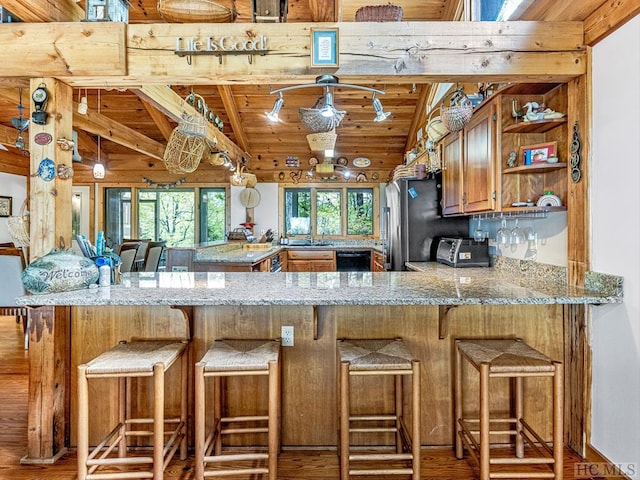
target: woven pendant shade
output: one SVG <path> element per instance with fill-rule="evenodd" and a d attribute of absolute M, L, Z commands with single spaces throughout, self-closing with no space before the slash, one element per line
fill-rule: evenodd
<path fill-rule="evenodd" d="M 320 175 L 332 175 L 334 171 L 334 164 L 330 163 L 323 162 L 316 165 L 316 172 Z"/>
<path fill-rule="evenodd" d="M 158 5 L 158 10 L 163 19 L 171 23 L 227 23 L 234 22 L 237 15 L 235 0 L 159 0 Z"/>
<path fill-rule="evenodd" d="M 318 151 L 333 150 L 335 146 L 337 135 L 333 129 L 333 131 L 308 134 L 307 138 L 311 151 Z"/>

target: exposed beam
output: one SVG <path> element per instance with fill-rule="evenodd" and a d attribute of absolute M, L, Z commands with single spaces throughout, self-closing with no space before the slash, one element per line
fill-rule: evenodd
<path fill-rule="evenodd" d="M 107 26 L 67 23 L 4 25 L 0 32 L 0 44 L 12 44 L 12 49 L 0 50 L 0 63 L 13 66 L 0 74 L 13 77 L 46 76 L 58 78 L 76 87 L 130 87 L 158 83 L 191 85 L 206 84 L 247 84 L 306 83 L 319 75 L 310 62 L 310 29 L 324 25 L 319 23 L 247 24 L 216 24 L 215 37 L 244 38 L 265 36 L 269 49 L 266 55 L 255 55 L 251 64 L 245 55 L 230 55 L 219 58 L 214 55 L 193 55 L 190 61 L 175 54 L 176 37 L 205 39 L 213 34 L 211 24 L 159 24 L 129 25 L 107 22 Z M 466 82 L 481 77 L 493 82 L 566 81 L 586 73 L 587 65 L 582 22 L 379 22 L 374 25 L 367 22 L 331 23 L 340 30 L 339 55 L 341 64 L 333 71 L 343 82 L 420 83 L 440 81 Z M 370 36 L 373 28 L 376 32 L 375 40 Z"/>
<path fill-rule="evenodd" d="M 165 115 L 152 105 L 147 102 L 144 98 L 141 98 L 143 105 L 149 114 L 151 118 L 158 128 L 167 142 L 174 128 Z M 134 93 L 139 93 L 135 89 Z"/>
<path fill-rule="evenodd" d="M 85 17 L 85 11 L 77 5 L 76 0 L 3 0 L 1 5 L 26 22 L 71 22 L 83 20 Z"/>
<path fill-rule="evenodd" d="M 77 128 L 81 129 L 108 140 L 131 149 L 145 154 L 153 158 L 162 160 L 165 148 L 165 145 L 155 141 L 126 126 L 114 121 L 99 113 L 89 110 L 86 115 L 74 114 L 73 119 L 73 125 Z M 77 112 L 77 103 L 74 101 L 73 110 Z"/>
<path fill-rule="evenodd" d="M 405 152 L 411 149 L 417 140 L 417 132 L 421 125 L 423 125 L 425 119 L 427 102 L 432 88 L 431 84 L 420 85 L 420 91 L 418 99 L 416 102 L 415 111 L 413 116 L 411 125 L 408 132 L 405 147 Z M 426 137 L 426 124 L 423 133 Z"/>
<path fill-rule="evenodd" d="M 196 110 L 185 102 L 180 96 L 169 87 L 165 85 L 145 85 L 139 89 L 136 93 L 139 97 L 143 98 L 175 121 L 179 122 L 184 111 L 194 115 L 198 114 Z M 215 127 L 207 122 L 207 138 L 215 144 L 220 151 L 227 151 L 231 159 L 238 160 L 244 156 L 246 153 Z"/>
<path fill-rule="evenodd" d="M 585 39 L 585 44 L 593 46 L 629 20 L 640 14 L 640 2 L 637 0 L 618 0 L 614 2 L 607 2 L 594 12 L 584 21 Z"/>
<path fill-rule="evenodd" d="M 238 146 L 247 153 L 249 150 L 249 142 L 246 133 L 243 128 L 239 112 L 233 96 L 233 93 L 230 85 L 220 85 L 218 88 L 225 110 L 227 114 Z"/>

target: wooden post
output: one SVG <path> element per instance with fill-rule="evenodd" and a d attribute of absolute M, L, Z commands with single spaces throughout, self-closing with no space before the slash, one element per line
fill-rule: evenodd
<path fill-rule="evenodd" d="M 67 248 L 71 247 L 71 221 L 72 178 L 62 179 L 57 173 L 61 165 L 72 166 L 72 152 L 62 150 L 55 142 L 62 137 L 72 139 L 72 87 L 57 80 L 48 78 L 30 79 L 30 93 L 42 86 L 47 89 L 48 95 L 45 110 L 49 115 L 45 125 L 35 124 L 32 120 L 29 128 L 31 161 L 30 196 L 29 208 L 30 212 L 30 256 L 32 260 L 42 256 L 54 248 L 59 247 L 61 238 Z M 54 163 L 55 175 L 52 179 L 46 176 L 46 166 L 51 164 L 48 160 Z M 35 137 L 41 138 L 50 135 L 52 140 L 44 145 L 42 140 L 36 142 Z M 31 98 L 31 111 L 35 112 L 35 104 Z"/>
<path fill-rule="evenodd" d="M 30 165 L 30 256 L 32 260 L 42 256 L 62 243 L 69 248 L 71 244 L 71 214 L 72 180 L 58 174 L 60 165 L 72 166 L 71 151 L 63 151 L 56 142 L 60 137 L 71 139 L 72 117 L 72 87 L 54 79 L 41 78 L 30 80 L 30 93 L 43 86 L 49 95 L 43 110 L 49 114 L 44 125 L 37 124 L 32 121 L 29 129 L 31 158 Z M 20 463 L 53 463 L 65 453 L 69 440 L 69 367 L 70 363 L 69 332 L 69 307 L 48 307 L 32 308 L 30 320 L 28 427 L 27 453 Z M 37 111 L 31 98 L 31 112 Z"/>

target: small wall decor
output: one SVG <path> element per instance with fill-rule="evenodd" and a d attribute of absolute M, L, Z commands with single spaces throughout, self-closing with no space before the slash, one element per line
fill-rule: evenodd
<path fill-rule="evenodd" d="M 576 121 L 573 128 L 573 138 L 572 142 L 570 146 L 570 154 L 571 176 L 573 183 L 577 183 L 581 180 L 582 176 L 581 167 L 581 141 L 578 128 L 578 122 Z"/>
<path fill-rule="evenodd" d="M 41 125 L 46 125 L 48 117 L 48 113 L 46 112 L 46 108 L 49 94 L 44 83 L 42 83 L 33 91 L 32 95 L 32 99 L 34 103 L 34 112 L 32 112 L 32 119 L 33 123 Z"/>
<path fill-rule="evenodd" d="M 71 166 L 64 164 L 59 164 L 57 168 L 57 174 L 59 178 L 64 180 L 72 178 L 74 173 L 73 169 Z"/>
<path fill-rule="evenodd" d="M 287 156 L 285 162 L 286 167 L 299 167 L 299 158 L 296 156 Z"/>
<path fill-rule="evenodd" d="M 146 177 L 142 177 L 142 182 L 146 183 L 149 186 L 158 189 L 169 189 L 174 188 L 186 182 L 186 178 L 182 177 L 178 180 L 174 182 L 166 183 L 161 183 L 155 182 L 151 180 Z"/>
<path fill-rule="evenodd" d="M 0 217 L 8 217 L 12 215 L 12 197 L 0 196 Z"/>
<path fill-rule="evenodd" d="M 311 67 L 339 67 L 339 30 L 336 28 L 311 28 L 312 39 L 311 58 Z"/>

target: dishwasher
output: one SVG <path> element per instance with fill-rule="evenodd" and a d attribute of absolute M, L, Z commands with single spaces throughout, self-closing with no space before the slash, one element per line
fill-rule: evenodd
<path fill-rule="evenodd" d="M 371 271 L 371 259 L 369 250 L 338 250 L 336 253 L 336 267 L 337 271 Z"/>

